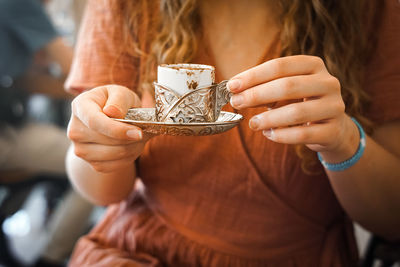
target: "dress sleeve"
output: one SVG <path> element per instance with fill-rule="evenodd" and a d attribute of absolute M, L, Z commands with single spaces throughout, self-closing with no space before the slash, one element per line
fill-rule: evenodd
<path fill-rule="evenodd" d="M 376 31 L 377 37 L 377 46 L 366 70 L 365 82 L 364 87 L 368 93 L 371 99 L 366 115 L 374 122 L 378 125 L 395 120 L 400 119 L 400 2 L 397 0 L 384 0 L 384 6 L 381 25 Z"/>
<path fill-rule="evenodd" d="M 123 1 L 101 0 L 89 0 L 87 4 L 80 30 L 70 73 L 65 85 L 67 91 L 73 94 L 78 94 L 88 89 L 98 86 L 108 84 L 117 84 L 125 86 L 131 89 L 135 89 L 138 77 L 139 67 L 138 59 L 130 56 L 124 48 L 123 26 L 124 20 L 120 9 L 115 4 Z"/>

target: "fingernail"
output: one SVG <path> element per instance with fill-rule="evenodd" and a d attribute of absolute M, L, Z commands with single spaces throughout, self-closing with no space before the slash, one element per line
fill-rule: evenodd
<path fill-rule="evenodd" d="M 233 95 L 230 100 L 231 105 L 234 107 L 238 107 L 243 104 L 244 100 L 244 97 L 241 95 Z"/>
<path fill-rule="evenodd" d="M 227 87 L 230 92 L 233 92 L 239 90 L 241 84 L 240 80 L 236 79 L 235 79 L 228 81 L 227 86 Z"/>
<path fill-rule="evenodd" d="M 254 116 L 254 117 L 250 119 L 249 123 L 249 127 L 253 130 L 257 130 L 259 126 L 260 122 L 260 118 L 258 116 Z"/>
<path fill-rule="evenodd" d="M 274 133 L 272 129 L 268 129 L 270 130 L 263 130 L 263 135 L 269 139 L 273 139 L 273 137 Z"/>
<path fill-rule="evenodd" d="M 142 138 L 142 132 L 139 130 L 128 130 L 126 133 L 126 134 L 129 138 L 137 140 L 141 140 Z"/>

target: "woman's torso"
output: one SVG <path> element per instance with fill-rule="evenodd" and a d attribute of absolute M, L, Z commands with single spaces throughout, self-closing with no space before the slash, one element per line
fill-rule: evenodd
<path fill-rule="evenodd" d="M 218 250 L 245 257 L 258 258 L 276 258 L 312 247 L 321 247 L 330 228 L 337 224 L 344 225 L 344 214 L 337 201 L 322 168 L 318 164 L 312 171 L 318 174 L 308 175 L 302 170 L 301 159 L 297 156 L 293 146 L 279 144 L 269 141 L 261 133 L 250 130 L 247 121 L 256 114 L 267 111 L 264 107 L 254 109 L 247 109 L 240 112 L 245 118 L 238 127 L 219 135 L 203 137 L 183 137 L 161 136 L 152 139 L 146 147 L 140 159 L 139 174 L 145 186 L 145 198 L 149 206 L 176 230 L 189 238 Z M 211 52 L 203 38 L 197 56 L 193 62 L 214 65 L 217 60 Z M 259 53 L 260 62 L 277 56 L 277 50 L 272 49 L 265 53 Z M 216 79 L 219 81 L 228 77 L 222 77 L 217 68 Z M 227 105 L 224 109 L 233 112 L 238 112 Z"/>
<path fill-rule="evenodd" d="M 204 251 L 215 251 L 215 258 L 243 259 L 238 266 L 253 265 L 254 260 L 262 259 L 260 266 L 270 261 L 285 266 L 310 266 L 310 258 L 315 266 L 345 265 L 354 259 L 354 240 L 350 231 L 351 225 L 335 197 L 323 168 L 318 164 L 312 169 L 316 174 L 307 174 L 301 169 L 302 160 L 297 156 L 293 146 L 272 143 L 259 132 L 250 131 L 248 121 L 253 115 L 266 111 L 266 107 L 239 111 L 246 118 L 235 128 L 223 134 L 204 137 L 185 137 L 157 136 L 149 141 L 139 160 L 139 174 L 145 189 L 139 193 L 143 201 L 124 202 L 112 210 L 100 224 L 80 245 L 76 251 L 88 247 L 85 241 L 119 248 L 134 255 L 139 248 L 152 248 L 139 252 L 151 254 L 171 266 L 178 262 L 185 249 L 189 259 L 202 256 Z M 98 27 L 96 49 L 86 49 L 84 45 L 93 44 L 91 38 L 87 37 L 87 42 L 82 42 L 79 48 L 80 64 L 74 68 L 71 83 L 77 87 L 108 82 L 108 69 L 103 62 L 109 62 L 121 41 L 119 29 Z M 202 39 L 199 44 L 200 49 L 192 62 L 217 65 L 217 81 L 227 78 L 234 70 L 219 72 L 222 60 L 218 57 L 219 51 L 210 51 L 208 42 Z M 127 59 L 117 63 L 114 70 L 117 83 L 129 86 L 132 82 L 132 72 L 138 68 Z M 253 65 L 279 55 L 279 49 L 260 57 L 263 51 L 253 53 Z M 77 253 L 76 259 L 95 253 L 88 248 L 86 252 Z M 115 17 L 108 16 L 104 25 L 115 23 Z M 302 254 L 303 260 L 288 261 L 297 254 Z M 97 20 L 96 16 L 88 17 L 86 25 Z M 83 31 L 89 37 L 93 28 L 89 27 Z M 107 8 L 102 7 L 94 14 L 103 14 Z M 165 235 L 161 232 L 176 233 L 183 238 L 170 234 Z M 224 109 L 233 112 L 237 112 L 228 105 Z M 224 66 L 233 65 L 238 62 L 225 62 Z M 234 67 L 242 70 L 252 65 Z M 179 239 L 181 250 L 174 250 L 177 245 Z M 105 255 L 98 249 L 99 256 Z M 160 221 L 167 226 L 160 226 Z M 87 67 L 86 62 L 92 63 Z"/>

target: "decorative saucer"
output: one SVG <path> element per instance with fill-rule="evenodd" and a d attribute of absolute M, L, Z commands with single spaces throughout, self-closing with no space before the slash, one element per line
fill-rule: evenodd
<path fill-rule="evenodd" d="M 221 112 L 218 118 L 215 122 L 207 122 L 185 123 L 161 122 L 156 121 L 156 117 L 155 108 L 134 108 L 128 110 L 128 112 L 124 119 L 115 119 L 115 120 L 131 124 L 141 128 L 144 132 L 158 135 L 162 134 L 178 136 L 199 136 L 219 134 L 229 130 L 236 126 L 243 118 L 242 115 L 234 113 L 222 111 Z"/>

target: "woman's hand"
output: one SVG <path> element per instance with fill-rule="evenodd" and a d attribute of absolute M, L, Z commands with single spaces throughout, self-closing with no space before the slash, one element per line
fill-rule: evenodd
<path fill-rule="evenodd" d="M 262 130 L 264 135 L 275 142 L 291 144 L 305 144 L 314 151 L 328 152 L 342 149 L 343 140 L 349 140 L 352 144 L 350 149 L 355 151 L 358 144 L 356 140 L 358 132 L 355 125 L 345 113 L 345 107 L 340 90 L 340 84 L 337 78 L 329 74 L 322 60 L 318 57 L 299 55 L 273 59 L 239 74 L 233 77 L 228 83 L 228 87 L 234 95 L 231 99 L 231 104 L 234 108 L 241 109 L 251 107 L 265 106 L 266 111 L 251 118 L 249 124 L 250 128 L 254 130 Z M 270 108 L 275 103 L 279 103 L 276 108 Z"/>
<path fill-rule="evenodd" d="M 115 85 L 107 85 L 98 87 L 81 94 L 74 99 L 72 103 L 72 114 L 68 129 L 68 137 L 72 140 L 75 154 L 87 162 L 98 172 L 104 173 L 113 172 L 124 168 L 132 164 L 141 153 L 145 144 L 149 137 L 143 135 L 141 129 L 137 127 L 113 120 L 112 118 L 123 118 L 129 108 L 142 106 L 138 96 L 126 87 Z"/>

